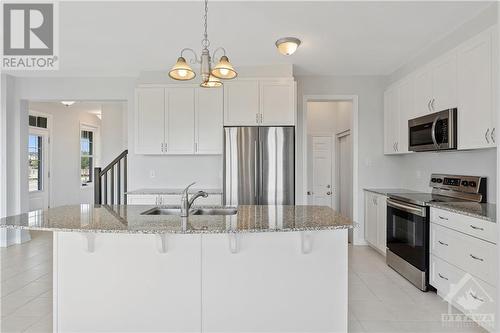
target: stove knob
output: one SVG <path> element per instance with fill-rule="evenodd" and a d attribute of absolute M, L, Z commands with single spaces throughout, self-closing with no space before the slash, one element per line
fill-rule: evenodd
<path fill-rule="evenodd" d="M 431 182 L 434 183 L 438 180 L 435 178 L 431 178 Z"/>
<path fill-rule="evenodd" d="M 477 185 L 477 183 L 473 181 L 469 181 L 468 185 L 471 187 L 476 187 Z"/>
<path fill-rule="evenodd" d="M 462 186 L 467 187 L 469 184 L 469 182 L 465 180 L 464 179 L 461 183 Z"/>
<path fill-rule="evenodd" d="M 443 181 L 443 180 L 439 178 L 435 181 L 438 183 L 442 183 Z"/>

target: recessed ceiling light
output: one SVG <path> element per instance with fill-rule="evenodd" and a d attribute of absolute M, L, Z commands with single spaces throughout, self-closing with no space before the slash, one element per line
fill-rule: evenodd
<path fill-rule="evenodd" d="M 281 38 L 277 40 L 275 44 L 278 49 L 280 53 L 286 56 L 293 54 L 297 49 L 301 43 L 301 42 L 298 38 L 292 37 L 284 37 L 286 38 Z"/>
<path fill-rule="evenodd" d="M 74 104 L 76 102 L 74 101 L 61 101 L 61 105 L 62 104 L 67 107 L 68 107 Z"/>

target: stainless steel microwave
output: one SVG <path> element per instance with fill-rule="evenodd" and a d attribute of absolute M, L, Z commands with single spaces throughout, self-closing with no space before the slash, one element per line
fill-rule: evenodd
<path fill-rule="evenodd" d="M 408 121 L 409 150 L 417 152 L 422 151 L 451 150 L 457 148 L 457 109 L 455 108 L 434 113 L 424 116 L 412 119 Z"/>

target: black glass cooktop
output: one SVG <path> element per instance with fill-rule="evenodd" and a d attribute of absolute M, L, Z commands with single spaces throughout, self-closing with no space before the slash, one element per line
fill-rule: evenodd
<path fill-rule="evenodd" d="M 437 202 L 462 202 L 467 200 L 462 200 L 457 198 L 434 194 L 430 193 L 417 192 L 415 193 L 388 193 L 389 198 L 418 205 L 423 206 L 427 205 L 428 203 Z"/>

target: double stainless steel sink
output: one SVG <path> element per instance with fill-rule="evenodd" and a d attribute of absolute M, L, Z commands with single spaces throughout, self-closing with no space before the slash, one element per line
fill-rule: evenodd
<path fill-rule="evenodd" d="M 189 215 L 222 215 L 224 216 L 237 214 L 237 208 L 233 207 L 201 207 L 199 208 L 193 208 L 189 210 Z M 179 207 L 167 208 L 159 207 L 155 207 L 140 214 L 142 215 L 176 215 L 181 216 L 181 208 Z"/>

